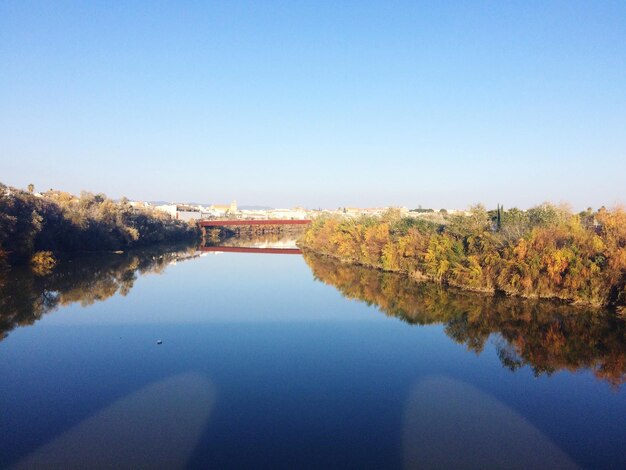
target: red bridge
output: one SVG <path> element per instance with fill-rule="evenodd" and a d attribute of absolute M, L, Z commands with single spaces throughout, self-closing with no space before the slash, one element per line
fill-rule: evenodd
<path fill-rule="evenodd" d="M 230 220 L 202 220 L 198 222 L 200 227 L 212 227 L 235 226 L 265 225 L 307 225 L 311 223 L 311 220 L 302 220 L 280 219 L 247 220 L 237 219 Z"/>

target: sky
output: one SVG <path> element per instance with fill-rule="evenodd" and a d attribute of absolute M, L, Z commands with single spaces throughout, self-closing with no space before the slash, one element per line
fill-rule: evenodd
<path fill-rule="evenodd" d="M 525 208 L 545 201 L 570 203 L 574 209 L 626 203 L 626 1 L 614 1 L 345 1 L 81 2 L 1 1 L 0 6 L 0 183 L 23 188 L 32 182 L 38 190 L 92 191 L 139 200 L 218 203 L 316 208 L 397 206 L 463 208 L 476 203 Z"/>

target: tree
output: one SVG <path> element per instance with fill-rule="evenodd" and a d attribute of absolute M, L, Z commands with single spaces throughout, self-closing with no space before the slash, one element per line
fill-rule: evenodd
<path fill-rule="evenodd" d="M 536 297 L 549 297 L 596 305 L 609 305 L 626 310 L 626 211 L 618 208 L 611 210 L 603 208 L 588 217 L 589 221 L 567 208 L 544 204 L 525 211 L 514 208 L 505 211 L 499 203 L 496 210 L 487 212 L 483 206 L 474 206 L 469 213 L 444 217 L 441 223 L 405 217 L 392 210 L 379 217 L 363 217 L 358 219 L 332 218 L 318 218 L 305 233 L 301 246 L 316 252 L 332 256 L 347 262 L 361 264 L 384 270 L 413 274 L 422 273 L 431 279 L 467 288 Z"/>
<path fill-rule="evenodd" d="M 498 232 L 501 228 L 501 213 L 502 209 L 500 205 L 498 203 L 497 210 L 497 218 L 496 225 Z"/>

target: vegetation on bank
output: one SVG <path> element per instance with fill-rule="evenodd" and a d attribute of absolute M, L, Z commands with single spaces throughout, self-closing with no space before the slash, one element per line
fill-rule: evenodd
<path fill-rule="evenodd" d="M 172 219 L 168 214 L 146 208 L 137 208 L 130 205 L 127 200 L 114 201 L 101 194 L 82 193 L 78 196 L 59 191 L 50 191 L 40 194 L 34 192 L 34 188 L 23 191 L 0 184 L 0 264 L 22 264 L 30 262 L 34 270 L 49 271 L 56 262 L 55 257 L 62 253 L 72 253 L 88 251 L 115 251 L 151 245 L 157 243 L 174 243 L 199 238 L 200 234 L 196 226 Z"/>
<path fill-rule="evenodd" d="M 588 211 L 575 214 L 564 208 L 546 204 L 524 211 L 513 209 L 487 212 L 482 206 L 475 206 L 467 215 L 436 214 L 440 219 L 402 217 L 398 210 L 390 210 L 384 216 L 355 218 L 323 217 L 315 220 L 307 230 L 301 242 L 303 248 L 347 262 L 389 271 L 405 273 L 416 279 L 427 279 L 472 290 L 503 293 L 540 298 L 555 298 L 600 306 L 626 307 L 626 213 L 623 209 Z"/>

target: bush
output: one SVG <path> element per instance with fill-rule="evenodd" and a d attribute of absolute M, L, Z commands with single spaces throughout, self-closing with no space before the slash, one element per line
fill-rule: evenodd
<path fill-rule="evenodd" d="M 529 297 L 556 298 L 596 305 L 626 306 L 626 212 L 619 208 L 610 211 L 603 208 L 594 214 L 573 214 L 564 208 L 544 204 L 526 211 L 514 209 L 503 211 L 500 224 L 494 224 L 484 207 L 475 205 L 467 215 L 445 215 L 442 224 L 389 217 L 352 219 L 326 217 L 317 219 L 307 230 L 301 242 L 303 248 L 335 257 L 344 261 L 390 271 L 403 272 L 417 278 L 425 277 L 443 283 L 481 291 L 495 292 L 499 291 Z"/>
<path fill-rule="evenodd" d="M 37 251 L 49 251 L 55 254 L 88 251 L 114 251 L 149 245 L 160 242 L 179 242 L 199 239 L 200 233 L 197 227 L 172 219 L 169 215 L 155 210 L 133 208 L 126 200 L 114 201 L 101 194 L 94 195 L 84 192 L 78 197 L 68 193 L 51 190 L 41 196 L 0 185 L 0 249 L 10 263 L 27 263 Z"/>

